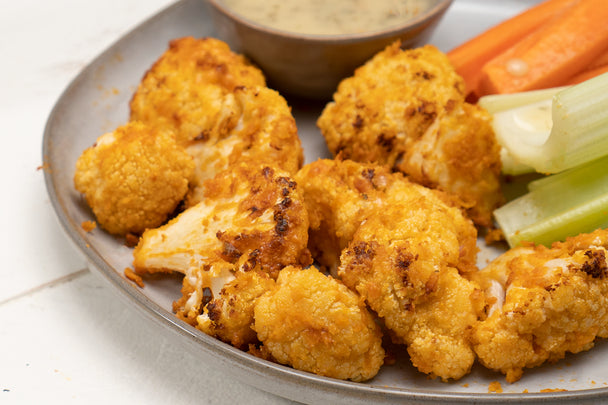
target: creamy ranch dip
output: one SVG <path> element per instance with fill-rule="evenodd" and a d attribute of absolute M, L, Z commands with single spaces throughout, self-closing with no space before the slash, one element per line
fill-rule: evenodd
<path fill-rule="evenodd" d="M 322 35 L 349 34 L 382 30 L 399 24 L 425 11 L 430 5 L 428 0 L 223 0 L 225 4 L 238 14 L 250 20 L 272 28 L 299 33 Z"/>

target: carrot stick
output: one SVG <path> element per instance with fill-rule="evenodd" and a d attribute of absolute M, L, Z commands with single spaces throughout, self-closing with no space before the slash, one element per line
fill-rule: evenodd
<path fill-rule="evenodd" d="M 571 78 L 567 81 L 566 85 L 571 85 L 578 84 L 592 78 L 597 76 L 608 72 L 608 64 L 600 66 L 582 71 Z"/>
<path fill-rule="evenodd" d="M 602 54 L 595 59 L 583 70 L 579 72 L 572 77 L 564 84 L 567 85 L 572 85 L 577 84 L 599 75 L 608 72 L 608 50 Z"/>
<path fill-rule="evenodd" d="M 578 0 L 567 11 L 554 18 L 484 65 L 478 87 L 480 96 L 485 94 L 510 93 L 559 86 L 577 73 L 583 70 L 596 58 L 608 49 L 608 8 L 605 0 Z"/>
<path fill-rule="evenodd" d="M 547 0 L 491 28 L 448 52 L 447 55 L 457 71 L 465 80 L 467 92 L 475 92 L 481 68 L 485 63 L 542 25 L 558 12 L 571 5 L 576 0 Z"/>
<path fill-rule="evenodd" d="M 608 48 L 605 52 L 600 55 L 592 62 L 586 67 L 587 70 L 597 68 L 606 65 L 608 65 Z"/>

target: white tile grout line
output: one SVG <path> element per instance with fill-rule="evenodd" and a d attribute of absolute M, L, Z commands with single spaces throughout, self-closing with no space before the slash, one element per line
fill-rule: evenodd
<path fill-rule="evenodd" d="M 45 289 L 50 288 L 69 282 L 86 274 L 90 272 L 90 269 L 85 268 L 50 281 L 37 286 L 0 301 L 0 306 L 5 304 L 35 293 Z"/>

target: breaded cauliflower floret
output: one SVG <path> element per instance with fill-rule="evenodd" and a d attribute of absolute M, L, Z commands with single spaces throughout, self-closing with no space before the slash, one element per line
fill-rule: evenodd
<path fill-rule="evenodd" d="M 129 233 L 138 234 L 149 228 L 160 226 L 176 208 L 187 192 L 189 179 L 193 176 L 194 165 L 193 160 L 182 147 L 178 146 L 172 133 L 151 127 L 139 122 L 131 122 L 101 136 L 93 146 L 85 150 L 77 161 L 74 178 L 75 188 L 83 194 L 101 226 L 110 233 L 120 235 Z"/>
<path fill-rule="evenodd" d="M 564 242 L 555 242 L 550 249 L 543 246 L 527 246 L 513 248 L 497 258 L 478 274 L 479 279 L 493 303 L 488 318 L 479 324 L 474 333 L 475 350 L 480 361 L 484 366 L 505 373 L 507 382 L 515 382 L 521 378 L 524 368 L 536 367 L 547 361 L 552 362 L 563 358 L 567 352 L 575 353 L 593 348 L 595 337 L 608 338 L 608 230 L 598 230 L 591 233 L 569 238 Z"/>
<path fill-rule="evenodd" d="M 226 43 L 212 38 L 195 39 L 189 36 L 171 41 L 170 45 L 143 78 L 131 102 L 131 120 L 140 120 L 160 128 L 167 128 L 175 132 L 179 142 L 195 160 L 196 170 L 186 201 L 187 208 L 202 200 L 202 182 L 237 163 L 267 164 L 294 174 L 302 165 L 303 153 L 295 121 L 286 100 L 277 92 L 266 87 L 262 72 L 252 65 L 241 55 L 232 52 Z"/>
<path fill-rule="evenodd" d="M 378 314 L 399 342 L 406 343 L 414 365 L 424 372 L 443 379 L 460 378 L 470 370 L 475 357 L 470 342 L 470 333 L 485 304 L 480 289 L 464 277 L 476 270 L 477 232 L 473 224 L 445 193 L 410 182 L 400 173 L 392 173 L 385 167 L 346 160 L 319 160 L 305 166 L 295 177 L 302 188 L 311 223 L 310 242 L 311 251 L 319 262 L 333 269 L 339 263 L 337 275 L 345 284 L 364 298 L 371 309 Z"/>
<path fill-rule="evenodd" d="M 220 135 L 236 126 L 238 121 L 238 111 L 235 112 L 230 103 L 224 101 L 224 97 L 238 87 L 257 87 L 266 85 L 264 76 L 260 70 L 249 63 L 245 57 L 232 52 L 227 44 L 217 39 L 184 37 L 171 41 L 168 48 L 145 75 L 131 101 L 131 120 L 139 120 L 161 128 L 168 128 L 175 132 L 179 143 L 184 143 L 197 138 L 208 138 Z"/>
<path fill-rule="evenodd" d="M 347 247 L 361 223 L 371 216 L 382 215 L 385 208 L 394 204 L 400 204 L 421 199 L 428 199 L 451 206 L 457 205 L 448 194 L 426 188 L 411 182 L 400 173 L 393 173 L 386 167 L 375 164 L 355 162 L 350 160 L 337 160 L 320 159 L 303 167 L 295 176 L 297 182 L 302 192 L 309 215 L 310 223 L 310 232 L 309 245 L 315 259 L 321 264 L 333 270 L 337 267 L 339 257 L 343 249 Z M 477 231 L 464 216 L 455 214 L 454 218 L 458 218 L 459 224 L 458 228 L 460 247 L 459 271 L 464 273 L 477 270 L 476 264 L 477 244 Z"/>
<path fill-rule="evenodd" d="M 202 200 L 203 190 L 201 186 L 204 181 L 219 172 L 239 163 L 265 164 L 277 167 L 293 175 L 301 167 L 303 160 L 303 152 L 295 121 L 286 100 L 277 92 L 265 87 L 246 88 L 241 86 L 224 99 L 230 102 L 234 112 L 233 116 L 238 118 L 238 125 L 217 137 L 199 138 L 189 143 L 186 150 L 195 159 L 196 167 L 195 175 L 186 202 L 186 206 L 191 206 Z"/>
<path fill-rule="evenodd" d="M 204 312 L 197 317 L 197 328 L 210 335 L 241 349 L 246 349 L 248 345 L 257 343 L 257 337 L 253 328 L 255 303 L 260 296 L 274 287 L 275 282 L 268 274 L 260 271 L 235 272 L 235 278 L 224 285 L 219 294 L 214 294 L 214 298 L 204 306 Z"/>
<path fill-rule="evenodd" d="M 492 226 L 492 211 L 503 202 L 499 176 L 501 171 L 500 150 L 492 129 L 490 115 L 481 108 L 465 102 L 464 82 L 456 73 L 445 55 L 431 45 L 409 50 L 400 50 L 400 43 L 395 42 L 355 71 L 354 75 L 342 81 L 334 95 L 334 100 L 327 105 L 317 122 L 332 153 L 345 159 L 382 164 L 407 174 L 413 180 L 428 187 L 437 188 L 458 196 L 472 219 L 482 226 Z"/>
<path fill-rule="evenodd" d="M 471 333 L 483 311 L 485 302 L 479 286 L 459 274 L 461 227 L 473 226 L 463 220 L 460 211 L 428 198 L 420 198 L 405 204 L 397 204 L 389 206 L 367 218 L 357 230 L 351 242 L 342 254 L 338 274 L 344 284 L 360 294 L 384 322 L 396 342 L 405 343 L 413 365 L 422 372 L 444 380 L 461 378 L 469 372 L 475 359 L 471 343 Z"/>
<path fill-rule="evenodd" d="M 348 289 L 338 281 L 321 273 L 314 266 L 304 270 L 289 266 L 280 272 L 276 287 L 258 299 L 254 307 L 255 323 L 254 327 L 260 340 L 276 361 L 290 365 L 297 369 L 335 378 L 362 381 L 370 379 L 376 375 L 384 360 L 384 351 L 381 345 L 381 331 L 357 294 Z"/>
<path fill-rule="evenodd" d="M 232 280 L 236 271 L 260 270 L 275 278 L 280 270 L 287 265 L 310 264 L 310 256 L 307 249 L 308 231 L 308 216 L 295 182 L 286 173 L 267 166 L 238 165 L 205 182 L 205 198 L 201 203 L 187 209 L 164 226 L 145 231 L 134 251 L 134 269 L 140 274 L 162 271 L 176 271 L 184 274 L 182 297 L 173 306 L 179 317 L 193 324 L 203 311 L 204 290 L 208 288 L 212 291 L 214 299 L 218 297 L 224 284 Z"/>

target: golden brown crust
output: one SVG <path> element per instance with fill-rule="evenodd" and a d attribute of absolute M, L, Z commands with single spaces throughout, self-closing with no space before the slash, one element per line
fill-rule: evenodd
<path fill-rule="evenodd" d="M 252 65 L 241 55 L 232 52 L 226 43 L 213 38 L 194 39 L 190 36 L 171 41 L 169 47 L 145 75 L 131 101 L 131 120 L 139 120 L 159 128 L 167 128 L 175 133 L 178 141 L 194 159 L 196 168 L 185 203 L 186 208 L 200 202 L 203 194 L 202 182 L 238 163 L 269 164 L 293 174 L 302 166 L 303 153 L 294 118 L 286 101 L 279 93 L 266 87 L 262 72 Z"/>
<path fill-rule="evenodd" d="M 371 163 L 362 163 L 349 160 L 339 160 L 320 159 L 305 166 L 296 174 L 295 178 L 302 192 L 309 216 L 310 224 L 309 246 L 316 260 L 321 264 L 331 269 L 335 269 L 341 252 L 349 244 L 360 225 L 371 216 L 384 215 L 383 211 L 388 207 L 421 199 L 428 199 L 440 206 L 453 207 L 454 218 L 459 218 L 460 256 L 458 263 L 458 270 L 463 273 L 476 270 L 477 240 L 477 232 L 470 221 L 463 216 L 457 207 L 457 202 L 447 194 L 426 188 L 411 182 L 400 173 L 393 173 L 387 167 Z"/>
<path fill-rule="evenodd" d="M 255 329 L 265 348 L 276 361 L 293 366 L 298 369 L 329 377 L 359 381 L 367 380 L 375 376 L 383 363 L 384 351 L 381 345 L 381 331 L 359 297 L 335 279 L 324 275 L 312 267 L 304 270 L 293 267 L 286 267 L 279 275 L 276 287 L 258 299 L 255 305 Z"/>
<path fill-rule="evenodd" d="M 302 192 L 309 216 L 310 224 L 309 246 L 314 257 L 322 265 L 335 271 L 341 251 L 346 247 L 360 224 L 374 207 L 384 203 L 385 192 L 397 178 L 407 183 L 400 174 L 394 175 L 385 167 L 372 164 L 364 164 L 348 160 L 336 160 L 320 159 L 304 166 L 296 175 L 295 178 Z"/>
<path fill-rule="evenodd" d="M 149 228 L 153 228 L 162 224 L 175 209 L 188 190 L 188 182 L 192 175 L 194 167 L 193 159 L 176 142 L 172 133 L 151 127 L 139 122 L 131 122 L 98 138 L 96 144 L 84 151 L 77 161 L 74 178 L 75 188 L 83 194 L 101 226 L 107 231 L 113 234 L 124 235 L 128 233 L 138 234 Z"/>
<path fill-rule="evenodd" d="M 202 200 L 204 191 L 203 186 L 204 181 L 213 177 L 221 171 L 240 163 L 264 164 L 279 168 L 292 175 L 301 167 L 303 160 L 303 151 L 293 116 L 285 99 L 276 91 L 263 87 L 250 88 L 240 87 L 222 101 L 218 99 L 218 103 L 230 101 L 234 110 L 234 116 L 240 124 L 221 135 L 193 140 L 187 144 L 186 150 L 194 158 L 196 165 L 195 175 L 186 200 L 186 206 L 192 206 Z"/>
<path fill-rule="evenodd" d="M 378 315 L 397 340 L 407 344 L 414 365 L 424 372 L 444 379 L 459 378 L 469 372 L 475 357 L 469 341 L 470 334 L 485 303 L 478 287 L 461 276 L 476 271 L 476 228 L 446 194 L 410 182 L 401 173 L 392 173 L 385 167 L 346 160 L 319 160 L 305 166 L 295 177 L 302 188 L 311 223 L 310 246 L 315 258 L 330 269 L 339 265 L 337 273 L 346 286 L 357 292 Z"/>
<path fill-rule="evenodd" d="M 218 297 L 214 297 L 210 302 L 205 305 L 203 313 L 197 317 L 196 327 L 206 333 L 241 349 L 246 349 L 249 345 L 258 343 L 256 334 L 253 329 L 254 317 L 254 305 L 259 297 L 274 287 L 274 280 L 265 273 L 258 271 L 240 271 L 235 274 L 235 279 L 226 284 L 222 289 Z"/>
<path fill-rule="evenodd" d="M 471 346 L 470 335 L 482 313 L 485 302 L 478 286 L 461 275 L 458 270 L 461 258 L 461 241 L 470 231 L 472 224 L 463 218 L 459 211 L 430 198 L 419 198 L 406 203 L 389 205 L 366 219 L 357 230 L 348 246 L 342 253 L 338 273 L 345 285 L 359 293 L 393 333 L 393 338 L 406 345 L 413 365 L 422 372 L 444 380 L 461 378 L 469 372 L 475 360 L 475 356 Z"/>
<path fill-rule="evenodd" d="M 127 279 L 135 283 L 138 287 L 143 288 L 145 287 L 144 281 L 140 275 L 134 272 L 131 268 L 128 267 L 124 269 L 124 274 Z"/>
<path fill-rule="evenodd" d="M 250 87 L 265 86 L 265 79 L 261 71 L 249 63 L 246 58 L 231 51 L 226 43 L 214 38 L 201 38 L 185 37 L 170 41 L 169 47 L 144 76 L 130 103 L 131 113 L 131 120 L 139 120 L 158 127 L 171 129 L 176 135 L 179 143 L 184 143 L 196 138 L 207 138 L 220 135 L 237 126 L 238 116 L 221 101 L 226 94 L 241 86 Z"/>
<path fill-rule="evenodd" d="M 398 43 L 393 43 L 357 70 L 353 76 L 342 81 L 334 95 L 334 101 L 327 105 L 317 123 L 325 138 L 330 151 L 336 156 L 364 162 L 375 162 L 406 173 L 416 182 L 457 195 L 473 220 L 483 226 L 492 226 L 492 211 L 503 202 L 499 179 L 501 166 L 499 148 L 490 125 L 490 116 L 483 110 L 464 101 L 464 81 L 455 73 L 446 56 L 430 45 L 410 50 L 401 50 Z"/>
<path fill-rule="evenodd" d="M 524 368 L 534 367 L 563 358 L 567 352 L 575 353 L 593 348 L 595 337 L 608 338 L 608 230 L 598 230 L 589 234 L 584 234 L 553 244 L 551 248 L 530 246 L 514 248 L 499 257 L 477 275 L 478 280 L 495 302 L 487 319 L 480 324 L 473 335 L 477 356 L 484 366 L 504 373 L 508 382 L 515 382 L 521 378 Z"/>
<path fill-rule="evenodd" d="M 173 307 L 181 318 L 193 324 L 204 309 L 204 288 L 211 288 L 216 298 L 222 285 L 231 281 L 237 271 L 262 271 L 275 278 L 280 270 L 287 265 L 309 265 L 311 261 L 307 248 L 308 234 L 308 215 L 296 184 L 286 173 L 267 166 L 252 166 L 241 164 L 205 182 L 205 198 L 201 203 L 187 209 L 164 226 L 146 231 L 134 251 L 134 267 L 138 273 L 165 271 L 177 271 L 184 274 L 182 297 Z"/>

